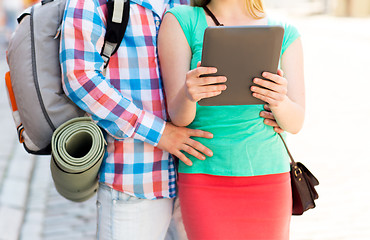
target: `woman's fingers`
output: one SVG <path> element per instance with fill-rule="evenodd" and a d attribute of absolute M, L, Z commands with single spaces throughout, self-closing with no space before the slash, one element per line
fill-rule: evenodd
<path fill-rule="evenodd" d="M 264 124 L 269 125 L 267 126 L 272 126 L 275 132 L 278 133 L 283 133 L 284 131 L 285 130 L 281 129 L 276 120 L 271 110 L 267 104 L 266 105 L 265 103 L 264 108 L 266 111 L 261 111 L 260 114 L 261 117 L 264 118 Z"/>
<path fill-rule="evenodd" d="M 282 93 L 280 93 L 266 89 L 254 86 L 252 86 L 251 90 L 253 91 L 253 95 L 261 95 L 267 98 L 270 98 L 277 101 L 283 101 L 286 95 Z"/>
<path fill-rule="evenodd" d="M 186 79 L 185 83 L 187 95 L 189 99 L 194 102 L 197 102 L 202 99 L 205 98 L 213 97 L 218 95 L 228 87 L 224 84 L 228 79 L 224 76 L 203 76 L 206 75 L 216 73 L 217 69 L 213 67 L 201 67 L 198 62 L 198 67 L 190 71 L 186 74 Z"/>
<path fill-rule="evenodd" d="M 190 100 L 197 102 L 201 100 L 201 99 L 208 98 L 220 95 L 221 94 L 223 90 L 210 91 L 206 92 L 192 92 L 190 89 Z"/>
<path fill-rule="evenodd" d="M 263 72 L 262 75 L 263 77 L 276 83 L 281 85 L 285 85 L 287 81 L 286 80 L 286 79 L 278 74 L 275 74 L 267 72 Z M 282 71 L 280 70 L 281 71 L 277 71 L 282 74 Z"/>
<path fill-rule="evenodd" d="M 202 99 L 207 98 L 214 97 L 219 95 L 223 92 L 221 91 L 217 91 L 213 92 L 199 93 L 198 93 L 194 95 L 194 101 L 198 102 L 199 101 Z"/>
<path fill-rule="evenodd" d="M 272 112 L 266 111 L 261 111 L 260 114 L 260 116 L 266 119 L 271 119 L 275 120 L 275 118 Z"/>
<path fill-rule="evenodd" d="M 206 85 L 220 83 L 228 81 L 226 80 L 228 79 L 224 76 L 214 76 L 200 77 L 203 75 L 212 74 L 217 73 L 217 68 L 211 67 L 197 67 L 197 68 L 192 70 L 187 73 L 187 79 L 198 79 L 199 84 L 202 85 Z"/>
<path fill-rule="evenodd" d="M 271 97 L 258 93 L 254 92 L 252 95 L 257 98 L 263 101 L 268 103 L 269 104 L 271 105 L 269 106 L 277 106 L 279 101 L 278 101 Z"/>
<path fill-rule="evenodd" d="M 264 122 L 266 125 L 274 127 L 279 127 L 279 126 L 275 120 L 267 119 L 265 119 Z"/>
<path fill-rule="evenodd" d="M 271 111 L 270 107 L 266 104 L 264 106 L 265 111 L 261 111 L 260 114 L 260 116 L 264 118 L 264 124 L 269 125 L 267 126 L 272 126 L 275 132 L 278 133 L 283 133 L 284 131 L 278 124 L 272 112 Z"/>
<path fill-rule="evenodd" d="M 210 85 L 214 84 L 223 83 L 227 81 L 227 78 L 224 76 L 217 76 L 213 77 L 202 77 L 198 80 L 201 80 L 199 81 L 200 85 Z"/>
<path fill-rule="evenodd" d="M 252 81 L 256 84 L 258 84 L 258 85 L 278 93 L 283 94 L 287 94 L 287 89 L 286 85 L 282 85 L 272 82 L 268 80 L 264 80 L 259 78 L 256 78 Z M 253 86 L 252 89 L 253 91 Z"/>
<path fill-rule="evenodd" d="M 199 92 L 201 93 L 214 92 L 218 91 L 222 91 L 226 90 L 227 86 L 224 84 L 218 84 L 216 85 L 207 85 L 199 87 Z"/>
<path fill-rule="evenodd" d="M 214 77 L 210 78 L 206 77 L 209 79 L 205 81 L 200 78 L 194 80 L 194 81 L 199 80 L 199 82 L 195 83 L 191 80 L 186 82 L 187 87 L 190 99 L 197 102 L 198 101 L 204 98 L 214 97 L 215 96 L 220 95 L 222 91 L 226 90 L 227 86 L 224 84 L 219 84 L 203 85 L 201 84 L 208 83 L 218 83 L 226 81 L 224 77 Z"/>
<path fill-rule="evenodd" d="M 271 112 L 271 111 L 270 107 L 266 104 L 263 106 L 266 111 Z"/>
<path fill-rule="evenodd" d="M 198 67 L 192 70 L 187 73 L 187 77 L 200 77 L 201 75 L 212 74 L 216 73 L 217 72 L 217 68 L 211 67 Z"/>
<path fill-rule="evenodd" d="M 284 130 L 282 128 L 278 127 L 274 127 L 274 131 L 277 133 L 281 133 L 280 134 L 284 132 Z"/>
<path fill-rule="evenodd" d="M 261 75 L 268 80 L 257 78 L 253 79 L 253 82 L 259 86 L 252 86 L 251 89 L 253 93 L 253 96 L 264 101 L 268 103 L 272 106 L 276 106 L 280 102 L 284 101 L 287 95 L 287 80 L 283 76 L 283 72 L 279 68 L 278 74 L 268 73 L 270 72 L 265 72 Z"/>
<path fill-rule="evenodd" d="M 226 77 L 222 76 L 219 76 L 215 77 L 207 77 L 195 78 L 191 78 L 187 79 L 186 84 L 188 88 L 198 86 L 203 86 L 214 85 L 224 83 L 227 81 Z"/>
<path fill-rule="evenodd" d="M 284 76 L 284 72 L 280 69 L 278 69 L 277 74 L 282 77 Z"/>

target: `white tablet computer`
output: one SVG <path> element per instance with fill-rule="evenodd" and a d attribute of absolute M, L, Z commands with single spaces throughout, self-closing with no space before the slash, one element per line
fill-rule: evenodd
<path fill-rule="evenodd" d="M 223 26 L 209 27 L 205 30 L 201 66 L 216 67 L 219 71 L 214 75 L 227 77 L 227 89 L 217 96 L 200 100 L 199 103 L 202 106 L 264 104 L 264 102 L 252 96 L 250 88 L 253 84 L 252 80 L 256 77 L 262 78 L 261 74 L 265 71 L 275 73 L 277 72 L 284 33 L 284 28 L 280 26 L 239 26 L 235 27 Z"/>

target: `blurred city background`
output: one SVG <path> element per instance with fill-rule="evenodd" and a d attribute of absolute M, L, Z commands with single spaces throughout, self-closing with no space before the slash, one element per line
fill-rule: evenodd
<path fill-rule="evenodd" d="M 369 92 L 370 86 L 369 68 L 370 64 L 370 0 L 264 0 L 270 14 L 285 18 L 298 27 L 301 32 L 305 55 L 305 76 L 307 95 L 306 118 L 304 129 L 298 134 L 289 136 L 288 143 L 295 159 L 304 163 L 320 180 L 319 196 L 316 209 L 309 211 L 302 216 L 292 217 L 291 232 L 291 240 L 370 240 L 370 187 L 369 171 L 370 167 L 370 129 L 367 125 L 370 120 Z M 95 197 L 84 203 L 74 203 L 64 199 L 56 192 L 50 176 L 49 157 L 39 157 L 28 155 L 17 141 L 16 131 L 11 115 L 3 78 L 7 68 L 5 57 L 7 42 L 17 23 L 15 19 L 24 8 L 34 3 L 32 0 L 0 0 L 0 240 L 27 239 L 83 239 L 90 240 L 95 239 L 96 220 Z"/>

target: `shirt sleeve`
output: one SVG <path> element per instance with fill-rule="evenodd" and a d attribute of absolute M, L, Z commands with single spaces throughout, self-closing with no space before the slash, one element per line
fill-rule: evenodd
<path fill-rule="evenodd" d="M 170 13 L 174 15 L 179 23 L 187 40 L 190 47 L 192 47 L 193 46 L 192 41 L 193 25 L 191 21 L 188 20 L 191 20 L 193 16 L 192 15 L 194 7 L 184 5 L 180 5 L 168 10 L 165 14 Z"/>
<path fill-rule="evenodd" d="M 295 26 L 288 23 L 285 23 L 284 26 L 284 37 L 283 41 L 281 54 L 283 54 L 286 50 L 296 39 L 300 37 L 300 33 L 299 32 Z"/>
<path fill-rule="evenodd" d="M 106 30 L 105 25 L 106 21 L 103 13 L 104 9 L 100 8 L 98 0 L 69 0 L 67 4 L 62 27 L 61 43 L 60 48 L 60 59 L 62 71 L 62 80 L 63 88 L 67 96 L 79 107 L 91 115 L 95 122 L 117 140 L 122 140 L 126 138 L 132 138 L 147 142 L 155 146 L 157 145 L 165 127 L 165 121 L 151 113 L 138 108 L 130 99 L 124 97 L 124 92 L 119 91 L 111 85 L 109 81 L 104 77 L 102 73 L 104 62 L 100 55 L 100 51 L 104 42 L 104 38 Z"/>

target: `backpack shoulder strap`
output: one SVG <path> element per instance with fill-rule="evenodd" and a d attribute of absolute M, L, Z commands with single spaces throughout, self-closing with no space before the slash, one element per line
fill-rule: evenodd
<path fill-rule="evenodd" d="M 124 36 L 128 23 L 129 19 L 130 5 L 130 0 L 108 0 L 107 5 L 108 12 L 107 23 L 106 36 L 105 34 L 104 44 L 101 53 L 102 58 L 103 56 L 104 64 L 104 73 L 109 63 L 110 58 L 118 49 Z"/>

